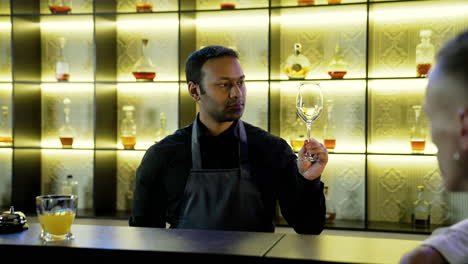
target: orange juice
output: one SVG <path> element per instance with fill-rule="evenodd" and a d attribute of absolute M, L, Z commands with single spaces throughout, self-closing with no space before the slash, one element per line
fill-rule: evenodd
<path fill-rule="evenodd" d="M 46 213 L 38 216 L 39 221 L 44 231 L 57 236 L 65 235 L 71 232 L 71 226 L 74 221 L 75 215 L 72 211 L 59 211 L 61 212 L 50 213 Z"/>

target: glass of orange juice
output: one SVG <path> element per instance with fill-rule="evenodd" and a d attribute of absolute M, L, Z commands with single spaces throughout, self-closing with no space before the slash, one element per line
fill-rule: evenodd
<path fill-rule="evenodd" d="M 71 231 L 71 227 L 75 219 L 78 202 L 78 196 L 74 195 L 42 195 L 36 197 L 36 209 L 39 221 L 42 228 L 41 238 L 45 241 L 68 240 L 74 239 L 74 235 Z"/>

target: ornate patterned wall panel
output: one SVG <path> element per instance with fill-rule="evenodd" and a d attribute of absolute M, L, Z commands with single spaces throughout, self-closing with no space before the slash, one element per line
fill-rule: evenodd
<path fill-rule="evenodd" d="M 150 0 L 146 2 L 150 2 L 153 6 L 153 12 L 164 11 L 174 11 L 178 10 L 178 1 L 170 0 Z M 142 1 L 136 0 L 117 0 L 117 12 L 136 12 L 136 3 Z"/>
<path fill-rule="evenodd" d="M 327 124 L 328 111 L 332 104 L 332 119 L 334 120 L 336 127 L 334 131 L 336 139 L 336 146 L 335 151 L 340 152 L 365 153 L 365 110 L 364 106 L 365 98 L 365 81 L 322 81 L 320 84 L 322 88 L 324 96 L 324 110 L 321 115 L 312 126 L 311 137 L 315 138 L 323 142 L 325 124 Z M 306 135 L 306 130 L 305 123 L 296 114 L 295 103 L 297 92 L 300 82 L 291 82 L 276 82 L 271 85 L 275 86 L 279 85 L 280 89 L 280 136 L 290 142 L 291 139 Z"/>
<path fill-rule="evenodd" d="M 0 59 L 1 57 L 0 64 L 0 81 L 12 81 L 12 75 L 11 58 L 12 60 L 11 51 L 11 23 L 9 17 L 1 17 L 0 20 Z"/>
<path fill-rule="evenodd" d="M 253 8 L 264 7 L 268 7 L 268 0 L 197 0 L 196 3 L 196 8 L 199 9 L 220 9 L 220 4 L 223 3 L 234 3 L 236 8 Z"/>
<path fill-rule="evenodd" d="M 432 30 L 432 35 L 431 42 L 435 47 L 436 52 L 440 48 L 442 44 L 454 36 L 458 33 L 468 29 L 468 2 L 462 0 L 456 1 L 418 1 L 372 5 L 370 9 L 370 32 L 369 63 L 369 77 L 416 77 L 415 53 L 416 47 L 420 42 L 419 32 L 424 29 L 428 29 Z"/>
<path fill-rule="evenodd" d="M 412 202 L 416 199 L 416 185 L 425 185 L 425 199 L 432 204 L 431 221 L 434 224 L 451 224 L 464 218 L 468 217 L 468 211 L 465 206 L 468 202 L 468 194 L 450 194 L 446 192 L 443 183 L 438 167 L 436 156 L 382 156 L 372 155 L 368 157 L 368 205 L 369 221 L 376 221 L 401 222 L 411 223 Z"/>
<path fill-rule="evenodd" d="M 337 214 L 335 218 L 346 220 L 364 220 L 365 214 L 365 155 L 336 155 L 331 154 L 329 160 L 327 167 L 321 178 L 325 185 L 329 185 L 329 197 L 333 202 Z"/>
<path fill-rule="evenodd" d="M 42 150 L 42 157 L 41 190 L 41 194 L 47 194 L 60 193 L 60 188 L 62 183 L 70 173 L 73 177 L 79 184 L 78 191 L 79 201 L 78 205 L 79 209 L 91 209 L 93 206 L 93 194 L 94 152 L 90 150 Z"/>
<path fill-rule="evenodd" d="M 41 16 L 41 22 L 42 76 L 42 81 L 56 81 L 55 74 L 55 68 L 57 57 L 57 51 L 60 46 L 60 38 L 65 38 L 65 47 L 63 51 L 64 57 L 68 61 L 70 69 L 70 76 L 69 81 L 94 81 L 94 61 L 95 53 L 94 51 L 93 16 Z"/>
<path fill-rule="evenodd" d="M 422 105 L 427 79 L 421 79 L 419 80 L 379 80 L 369 82 L 369 124 L 368 151 L 375 153 L 411 153 L 411 145 L 410 140 L 412 128 L 415 122 L 415 114 L 412 105 Z M 426 143 L 425 153 L 435 153 L 437 148 L 430 142 L 429 125 L 426 115 L 421 110 L 421 118 L 425 133 Z"/>
<path fill-rule="evenodd" d="M 203 12 L 197 13 L 196 26 L 197 26 L 196 39 L 196 46 L 198 50 L 201 46 L 215 45 L 221 45 L 233 48 L 239 52 L 240 62 L 247 80 L 268 80 L 268 10 L 254 10 L 252 11 L 231 11 L 209 12 Z"/>
<path fill-rule="evenodd" d="M 117 19 L 118 32 L 117 33 L 117 77 L 119 81 L 136 81 L 132 74 L 134 66 L 142 52 L 141 47 L 141 39 L 146 38 L 149 40 L 147 48 L 147 55 L 155 66 L 156 76 L 155 80 L 160 81 L 174 81 L 178 80 L 178 18 L 177 14 L 140 14 L 137 16 L 119 16 Z"/>
<path fill-rule="evenodd" d="M 0 210 L 9 208 L 11 201 L 12 177 L 12 149 L 6 148 L 0 148 Z"/>
<path fill-rule="evenodd" d="M 136 171 L 145 153 L 144 151 L 119 151 L 117 155 L 117 210 L 130 210 L 132 206 L 134 186 L 135 183 Z"/>
<path fill-rule="evenodd" d="M 268 130 L 268 82 L 247 82 L 246 85 L 247 88 L 246 103 L 242 120 L 259 127 L 265 130 Z"/>
<path fill-rule="evenodd" d="M 59 84 L 41 84 L 42 94 L 42 147 L 52 148 L 61 148 L 62 146 L 59 137 L 59 131 L 65 120 L 64 107 L 64 101 L 67 97 L 71 101 L 70 105 L 70 124 L 75 129 L 76 133 L 73 143 L 73 148 L 94 148 L 94 88 L 93 84 L 81 83 L 83 84 Z"/>
<path fill-rule="evenodd" d="M 281 65 L 271 65 L 283 69 L 288 56 L 294 53 L 293 47 L 296 42 L 302 44 L 302 54 L 310 60 L 311 66 L 311 70 L 306 78 L 322 79 L 326 79 L 330 78 L 327 67 L 334 55 L 336 45 L 339 44 L 349 65 L 349 69 L 346 78 L 362 78 L 366 76 L 366 5 L 347 6 L 340 6 L 339 8 L 317 7 L 312 7 L 296 9 L 281 9 L 280 24 Z M 286 74 L 281 70 L 280 79 L 287 79 Z"/>
<path fill-rule="evenodd" d="M 131 84 L 118 84 L 118 118 L 119 122 L 118 126 L 119 130 L 118 135 L 118 148 L 122 149 L 124 147 L 120 143 L 120 125 L 123 118 L 123 113 L 122 109 L 124 105 L 132 105 L 136 108 L 134 115 L 137 127 L 137 138 L 136 149 L 146 149 L 154 143 L 156 139 L 158 129 L 160 128 L 160 116 L 161 112 L 165 113 L 167 120 L 167 131 L 172 134 L 178 127 L 178 108 L 179 110 L 178 96 L 179 88 L 178 83 L 135 83 Z"/>
<path fill-rule="evenodd" d="M 69 0 L 72 9 L 70 13 L 92 13 L 93 11 L 93 1 L 91 0 Z M 41 0 L 40 5 L 41 13 L 46 14 L 50 14 L 51 12 L 49 9 L 49 3 L 52 1 L 48 0 Z"/>

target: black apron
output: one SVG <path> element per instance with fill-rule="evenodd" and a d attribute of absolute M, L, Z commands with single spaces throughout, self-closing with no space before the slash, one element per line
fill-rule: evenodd
<path fill-rule="evenodd" d="M 239 139 L 240 168 L 228 169 L 202 169 L 202 162 L 198 135 L 199 131 L 197 118 L 193 123 L 191 144 L 192 150 L 192 168 L 188 178 L 182 200 L 177 223 L 176 228 L 202 229 L 225 230 L 252 231 L 262 231 L 266 229 L 264 221 L 265 214 L 260 192 L 252 180 L 250 170 L 248 159 L 248 149 L 246 132 L 242 120 L 238 121 L 236 133 Z"/>

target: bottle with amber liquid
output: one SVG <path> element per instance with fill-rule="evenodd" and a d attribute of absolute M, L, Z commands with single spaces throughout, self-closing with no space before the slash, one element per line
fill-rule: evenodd
<path fill-rule="evenodd" d="M 221 0 L 220 3 L 220 9 L 223 10 L 231 10 L 236 8 L 236 5 L 234 1 L 233 0 L 229 1 L 225 0 Z"/>
<path fill-rule="evenodd" d="M 328 4 L 333 5 L 337 4 L 341 4 L 341 0 L 328 0 Z"/>
<path fill-rule="evenodd" d="M 12 131 L 11 127 L 11 123 L 8 106 L 3 106 L 1 107 L 0 120 L 0 146 L 3 145 L 11 145 L 13 141 L 12 134 L 11 136 Z"/>
<path fill-rule="evenodd" d="M 153 12 L 153 7 L 152 0 L 137 0 L 135 4 L 136 8 L 136 12 L 141 13 L 149 12 Z"/>
<path fill-rule="evenodd" d="M 418 185 L 417 188 L 417 199 L 413 202 L 412 219 L 412 223 L 414 227 L 422 228 L 426 228 L 430 226 L 431 212 L 431 207 L 430 203 L 425 200 L 424 195 L 424 189 L 425 189 L 423 185 Z"/>
<path fill-rule="evenodd" d="M 336 209 L 333 201 L 330 197 L 329 190 L 329 186 L 325 185 L 324 188 L 325 203 L 326 207 L 325 221 L 328 225 L 329 224 L 333 223 L 336 217 Z"/>
<path fill-rule="evenodd" d="M 48 3 L 49 10 L 50 10 L 52 14 L 67 14 L 71 12 L 72 8 L 71 4 L 72 0 L 49 0 Z"/>
<path fill-rule="evenodd" d="M 416 69 L 417 77 L 426 77 L 430 69 L 434 62 L 434 45 L 430 42 L 431 38 L 432 32 L 431 30 L 421 30 L 420 33 L 421 42 L 417 45 L 416 50 Z"/>
<path fill-rule="evenodd" d="M 411 128 L 411 135 L 410 139 L 412 152 L 416 154 L 420 154 L 424 153 L 426 142 L 426 128 L 424 124 L 424 121 L 421 115 L 421 105 L 415 105 L 411 107 L 414 115 L 414 122 Z"/>
<path fill-rule="evenodd" d="M 315 4 L 315 0 L 297 0 L 297 5 L 304 6 L 309 5 L 313 5 Z"/>
<path fill-rule="evenodd" d="M 328 73 L 332 79 L 343 79 L 346 74 L 348 70 L 348 63 L 345 59 L 342 51 L 338 43 L 335 48 L 334 56 L 332 60 L 330 62 L 328 66 Z"/>
<path fill-rule="evenodd" d="M 57 57 L 56 61 L 55 74 L 57 81 L 63 82 L 64 81 L 68 81 L 70 77 L 70 69 L 69 64 L 64 55 L 64 51 L 66 43 L 66 39 L 64 37 L 60 37 L 59 40 L 59 45 L 57 49 Z"/>
<path fill-rule="evenodd" d="M 301 80 L 305 79 L 310 70 L 311 65 L 309 59 L 302 54 L 302 45 L 299 43 L 295 43 L 294 46 L 294 53 L 290 55 L 287 59 L 286 64 L 284 70 L 289 79 L 294 79 Z"/>
<path fill-rule="evenodd" d="M 64 110 L 63 108 L 64 116 L 64 122 L 62 126 L 60 127 L 59 132 L 59 138 L 63 148 L 72 148 L 72 147 L 76 133 L 75 129 L 74 128 L 71 124 L 70 115 L 71 112 L 70 107 L 71 101 L 68 97 L 63 100 Z"/>
<path fill-rule="evenodd" d="M 336 125 L 333 114 L 333 110 L 334 104 L 332 99 L 328 99 L 330 100 L 327 100 L 327 117 L 326 122 L 324 126 L 324 133 L 323 137 L 324 141 L 324 144 L 326 148 L 329 152 L 333 152 L 336 146 L 336 140 L 335 135 Z"/>
<path fill-rule="evenodd" d="M 160 118 L 159 116 L 160 125 L 156 134 L 156 138 L 155 143 L 157 143 L 163 139 L 168 135 L 167 126 L 167 120 L 166 115 L 164 112 L 160 112 Z"/>
<path fill-rule="evenodd" d="M 131 105 L 125 105 L 122 109 L 124 113 L 124 117 L 121 122 L 120 131 L 120 136 L 123 147 L 127 150 L 132 150 L 135 148 L 136 142 L 136 136 L 137 128 L 134 116 L 135 107 Z"/>
<path fill-rule="evenodd" d="M 134 66 L 133 73 L 133 74 L 136 79 L 136 81 L 147 81 L 151 82 L 156 76 L 155 68 L 153 64 L 153 63 L 148 55 L 148 50 L 147 52 L 149 40 L 145 38 L 143 38 L 142 40 L 141 38 L 140 51 L 140 55 Z"/>

